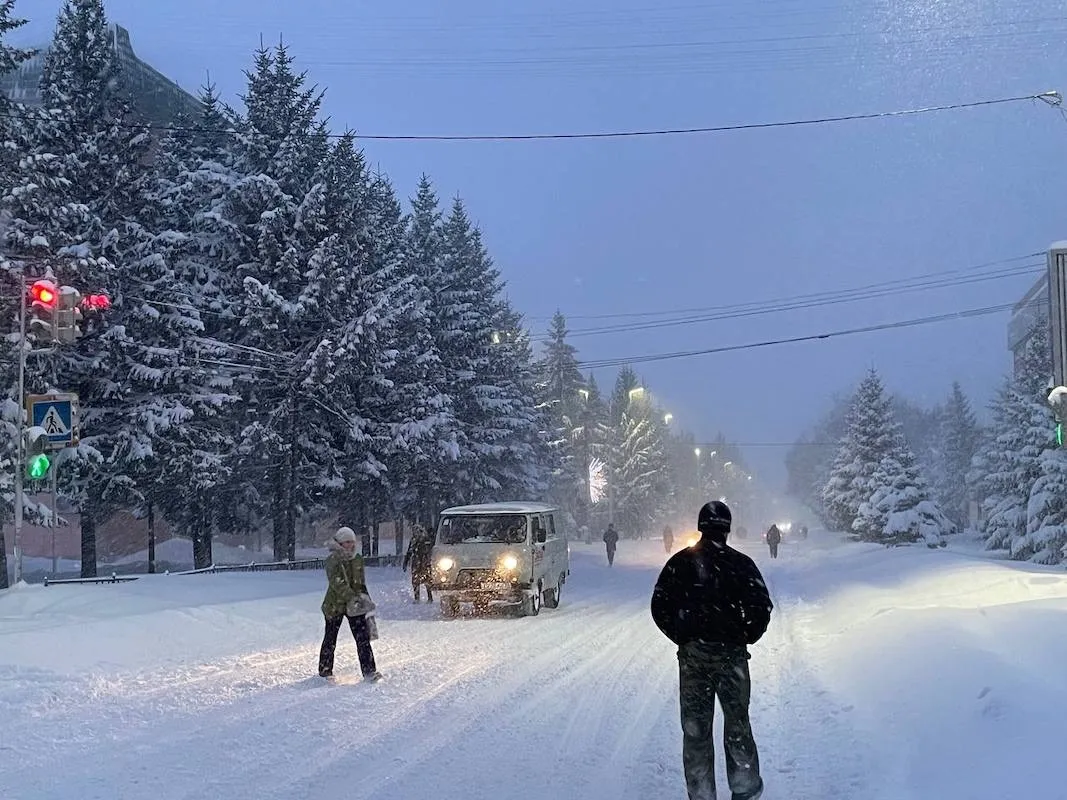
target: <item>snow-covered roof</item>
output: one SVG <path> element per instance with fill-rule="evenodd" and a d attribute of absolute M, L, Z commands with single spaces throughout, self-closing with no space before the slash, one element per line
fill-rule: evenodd
<path fill-rule="evenodd" d="M 516 501 L 512 502 L 493 503 L 459 506 L 446 509 L 442 511 L 442 515 L 482 514 L 524 514 L 543 513 L 556 511 L 556 507 L 545 503 Z"/>

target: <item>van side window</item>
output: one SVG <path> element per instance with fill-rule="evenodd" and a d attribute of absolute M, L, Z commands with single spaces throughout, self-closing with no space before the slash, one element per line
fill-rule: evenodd
<path fill-rule="evenodd" d="M 540 515 L 536 515 L 532 517 L 532 523 L 533 541 L 536 542 L 540 533 L 543 529 L 542 519 Z"/>
<path fill-rule="evenodd" d="M 549 538 L 556 538 L 556 528 L 554 522 L 554 515 L 549 514 L 544 517 L 546 521 L 547 529 Z"/>

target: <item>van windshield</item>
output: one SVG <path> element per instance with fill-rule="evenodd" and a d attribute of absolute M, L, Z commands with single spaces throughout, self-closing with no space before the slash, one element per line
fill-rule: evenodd
<path fill-rule="evenodd" d="M 441 522 L 439 540 L 441 544 L 478 543 L 491 543 L 512 544 L 521 543 L 526 540 L 527 521 L 525 516 L 517 515 L 465 515 L 444 517 Z"/>

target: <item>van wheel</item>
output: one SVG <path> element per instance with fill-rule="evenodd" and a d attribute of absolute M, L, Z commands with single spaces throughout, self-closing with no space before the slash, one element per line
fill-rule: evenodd
<path fill-rule="evenodd" d="M 544 594 L 543 603 L 546 608 L 553 609 L 558 608 L 560 600 L 563 579 L 561 579 L 553 589 L 547 590 Z"/>
<path fill-rule="evenodd" d="M 528 595 L 524 600 L 522 608 L 525 616 L 537 616 L 541 608 L 542 597 L 541 592 L 535 591 Z"/>

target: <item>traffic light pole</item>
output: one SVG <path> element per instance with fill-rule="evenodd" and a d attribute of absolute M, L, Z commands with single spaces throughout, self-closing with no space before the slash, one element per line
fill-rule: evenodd
<path fill-rule="evenodd" d="M 24 513 L 23 480 L 24 442 L 25 386 L 26 354 L 27 339 L 26 334 L 27 292 L 24 268 L 19 277 L 20 291 L 20 334 L 18 342 L 19 354 L 17 402 L 19 406 L 16 441 L 16 458 L 14 474 L 14 579 L 17 585 L 22 579 L 22 560 L 21 541 Z"/>

